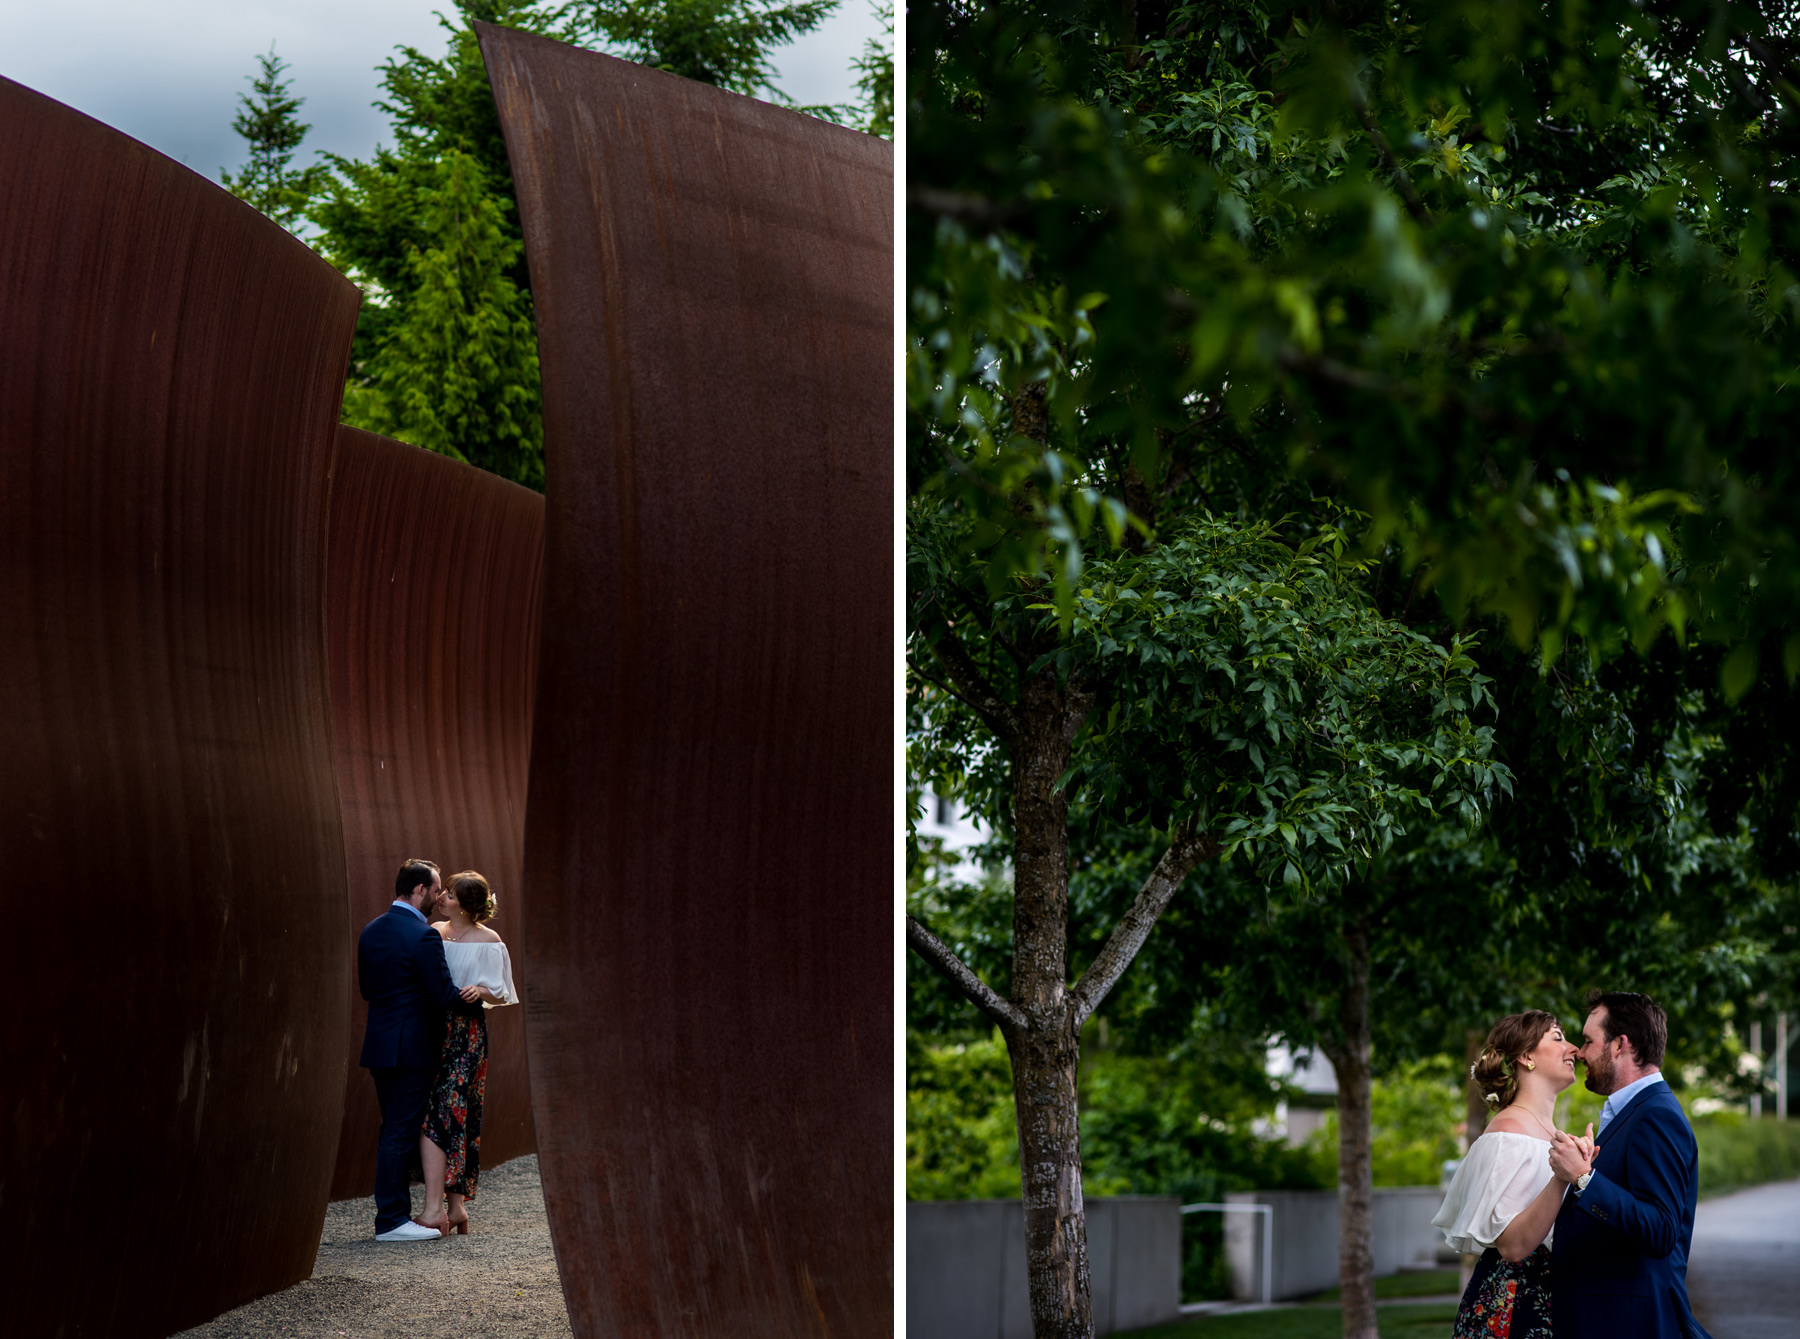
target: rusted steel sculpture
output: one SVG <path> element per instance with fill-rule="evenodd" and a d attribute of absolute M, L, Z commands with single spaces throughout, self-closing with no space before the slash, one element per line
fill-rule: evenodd
<path fill-rule="evenodd" d="M 892 1328 L 893 639 L 892 148 L 884 142 L 695 83 L 526 35 L 478 24 L 518 188 L 538 321 L 547 441 L 546 599 L 527 821 L 524 980 L 538 1149 L 563 1285 L 578 1336 L 878 1335 Z"/>
<path fill-rule="evenodd" d="M 332 702 L 350 889 L 349 932 L 338 950 L 354 964 L 356 934 L 391 903 L 395 870 L 410 855 L 434 859 L 446 874 L 472 867 L 487 875 L 500 907 L 494 926 L 518 953 L 526 787 L 542 580 L 544 507 L 541 495 L 441 455 L 341 426 L 331 496 L 329 627 Z M 533 1150 L 523 1007 L 490 1011 L 490 1054 L 481 1148 L 484 1168 Z M 371 1195 L 379 1114 L 372 1082 L 357 1065 L 367 1009 L 351 979 L 345 1110 L 331 1198 Z"/>
<path fill-rule="evenodd" d="M 0 848 L 13 946 L 0 1052 L 6 1140 L 0 1151 L 0 1331 L 29 1336 L 163 1336 L 310 1275 L 324 1214 L 343 1099 L 348 916 L 324 634 L 329 463 L 358 300 L 356 289 L 283 230 L 177 163 L 16 83 L 0 80 L 0 639 L 6 651 L 0 733 Z"/>

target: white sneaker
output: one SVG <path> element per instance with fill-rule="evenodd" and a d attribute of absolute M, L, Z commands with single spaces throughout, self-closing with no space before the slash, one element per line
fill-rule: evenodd
<path fill-rule="evenodd" d="M 440 1239 L 441 1234 L 437 1228 L 423 1226 L 410 1220 L 388 1231 L 375 1234 L 375 1240 L 385 1242 L 408 1242 Z"/>

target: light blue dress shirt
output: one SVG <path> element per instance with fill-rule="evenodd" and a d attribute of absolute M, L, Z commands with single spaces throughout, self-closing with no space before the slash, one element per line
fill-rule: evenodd
<path fill-rule="evenodd" d="M 1596 1138 L 1603 1134 L 1609 1122 L 1641 1091 L 1654 1084 L 1666 1082 L 1658 1071 L 1647 1075 L 1608 1096 L 1603 1104 L 1596 1130 Z"/>
<path fill-rule="evenodd" d="M 420 910 L 409 901 L 404 899 L 394 899 L 393 905 L 405 908 L 429 926 L 429 920 Z"/>

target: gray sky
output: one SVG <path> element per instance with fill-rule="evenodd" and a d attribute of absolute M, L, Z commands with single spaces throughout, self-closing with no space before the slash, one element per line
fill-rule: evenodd
<path fill-rule="evenodd" d="M 307 99 L 299 115 L 313 127 L 294 163 L 299 167 L 319 149 L 364 158 L 387 137 L 387 119 L 369 105 L 379 94 L 376 67 L 400 45 L 411 45 L 432 56 L 442 55 L 446 42 L 433 10 L 452 11 L 450 0 L 160 0 L 149 4 L 124 0 L 0 0 L 0 73 L 137 138 L 216 181 L 222 167 L 238 168 L 244 160 L 243 143 L 229 127 L 241 93 L 248 93 L 257 55 L 271 46 L 288 62 L 292 92 Z M 779 87 L 800 103 L 845 102 L 853 96 L 851 61 L 868 37 L 886 38 L 867 0 L 840 0 L 839 12 L 812 34 L 771 54 Z"/>

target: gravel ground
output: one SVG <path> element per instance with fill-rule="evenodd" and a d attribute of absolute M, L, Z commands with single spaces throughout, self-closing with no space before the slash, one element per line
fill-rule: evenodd
<path fill-rule="evenodd" d="M 329 1205 L 312 1279 L 243 1306 L 170 1339 L 421 1339 L 434 1334 L 454 1334 L 459 1339 L 573 1339 L 548 1232 L 537 1157 L 527 1155 L 482 1173 L 477 1198 L 470 1203 L 470 1235 L 416 1243 L 378 1243 L 373 1239 L 374 1199 L 342 1201 Z M 414 1213 L 422 1207 L 422 1187 L 414 1186 Z"/>

